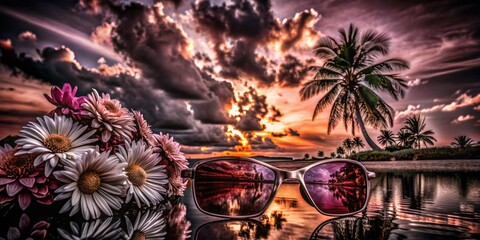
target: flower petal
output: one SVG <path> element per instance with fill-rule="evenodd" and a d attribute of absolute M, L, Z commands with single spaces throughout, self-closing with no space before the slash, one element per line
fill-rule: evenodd
<path fill-rule="evenodd" d="M 19 193 L 18 199 L 19 205 L 22 210 L 24 210 L 30 205 L 31 201 L 31 195 L 29 193 L 23 192 L 20 195 Z"/>
<path fill-rule="evenodd" d="M 10 240 L 16 240 L 21 238 L 21 236 L 20 232 L 18 228 L 10 227 L 7 234 L 7 239 Z"/>
<path fill-rule="evenodd" d="M 12 178 L 0 178 L 0 185 L 4 185 L 12 182 L 16 180 Z"/>
<path fill-rule="evenodd" d="M 33 186 L 35 182 L 35 178 L 21 178 L 19 181 L 21 184 L 29 188 L 33 187 Z"/>
<path fill-rule="evenodd" d="M 9 184 L 8 184 L 6 188 L 6 193 L 7 191 L 8 196 L 14 196 L 20 192 L 24 187 L 20 183 L 16 182 L 14 182 Z"/>

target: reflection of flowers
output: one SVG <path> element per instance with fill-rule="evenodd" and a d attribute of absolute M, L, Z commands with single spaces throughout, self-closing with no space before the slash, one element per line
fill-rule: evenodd
<path fill-rule="evenodd" d="M 167 164 L 168 165 L 167 170 L 169 177 L 169 184 L 168 195 L 170 196 L 174 195 L 183 196 L 183 193 L 186 187 L 186 182 L 180 176 L 181 170 L 188 168 L 188 162 L 183 154 L 180 150 L 181 148 L 179 144 L 173 140 L 173 137 L 171 137 L 167 134 L 165 135 L 161 133 L 159 134 L 154 134 L 151 143 L 153 145 L 155 152 L 161 153 L 168 159 Z"/>
<path fill-rule="evenodd" d="M 169 239 L 182 240 L 190 238 L 191 231 L 190 228 L 191 224 L 186 217 L 187 210 L 185 204 L 177 203 L 172 206 L 167 216 L 167 230 Z"/>
<path fill-rule="evenodd" d="M 0 204 L 11 201 L 16 198 L 18 198 L 18 202 L 21 209 L 25 210 L 30 205 L 32 198 L 42 204 L 50 204 L 53 202 L 53 198 L 49 189 L 56 189 L 56 183 L 44 176 L 42 169 L 35 168 L 33 165 L 34 160 L 37 155 L 33 154 L 27 154 L 15 155 L 17 149 L 7 144 L 2 147 L 0 145 Z"/>
<path fill-rule="evenodd" d="M 102 94 L 102 97 L 94 88 L 92 93 L 88 95 L 88 100 L 83 105 L 88 115 L 93 118 L 91 126 L 97 129 L 101 134 L 101 138 L 103 142 L 108 142 L 112 135 L 121 137 L 127 140 L 131 140 L 132 134 L 135 130 L 135 126 L 133 116 L 126 108 L 123 108 L 118 100 L 111 99 L 109 94 Z"/>
<path fill-rule="evenodd" d="M 62 89 L 55 87 L 51 88 L 51 97 L 45 94 L 44 95 L 48 101 L 52 104 L 56 106 L 56 109 L 52 110 L 49 114 L 51 117 L 55 114 L 60 115 L 66 115 L 76 119 L 80 118 L 83 109 L 81 105 L 86 101 L 86 97 L 74 97 L 77 91 L 77 87 L 71 88 L 70 84 L 64 84 Z"/>
<path fill-rule="evenodd" d="M 120 239 L 124 234 L 120 227 L 120 220 L 116 220 L 112 224 L 113 218 L 111 217 L 105 220 L 98 219 L 92 222 L 86 222 L 82 223 L 81 227 L 75 222 L 70 222 L 71 233 L 61 228 L 56 229 L 62 238 L 67 240 L 100 239 Z"/>
<path fill-rule="evenodd" d="M 168 183 L 164 165 L 159 165 L 161 158 L 158 154 L 154 154 L 152 148 L 146 146 L 146 144 L 142 141 L 135 141 L 131 144 L 125 142 L 125 147 L 120 147 L 118 153 L 116 154 L 120 161 L 126 163 L 127 165 L 125 169 L 128 180 L 128 186 L 126 202 L 129 202 L 133 196 L 138 206 L 141 207 L 142 203 L 148 206 L 156 204 L 163 200 L 163 196 L 166 192 L 164 186 Z"/>
<path fill-rule="evenodd" d="M 55 191 L 58 195 L 55 197 L 55 201 L 69 198 L 60 211 L 62 213 L 71 209 L 70 216 L 81 210 L 84 219 L 99 218 L 102 212 L 110 216 L 113 214 L 112 208 L 117 210 L 121 208 L 122 201 L 120 197 L 123 193 L 126 176 L 123 172 L 123 168 L 125 167 L 126 163 L 119 163 L 118 158 L 114 155 L 110 155 L 110 151 L 99 153 L 96 151 L 88 151 L 75 161 L 73 165 L 65 165 L 64 170 L 54 172 L 54 176 L 60 181 L 66 184 Z"/>
<path fill-rule="evenodd" d="M 166 232 L 165 229 L 165 221 L 162 217 L 162 212 L 154 212 L 149 210 L 145 213 L 138 213 L 136 217 L 135 221 L 133 225 L 132 224 L 128 217 L 126 217 L 127 233 L 127 239 L 165 239 Z"/>
<path fill-rule="evenodd" d="M 7 240 L 33 239 L 45 239 L 47 234 L 47 230 L 51 224 L 45 221 L 40 221 L 36 223 L 32 226 L 30 218 L 26 214 L 22 214 L 19 221 L 19 227 L 10 227 L 7 234 Z M 4 238 L 0 237 L 3 240 Z"/>
<path fill-rule="evenodd" d="M 16 154 L 33 153 L 39 153 L 34 162 L 35 167 L 45 162 L 45 175 L 49 176 L 57 164 L 59 160 L 68 161 L 80 154 L 92 148 L 89 144 L 97 140 L 88 138 L 94 134 L 94 131 L 89 132 L 85 132 L 87 126 L 83 126 L 76 122 L 74 124 L 71 118 L 56 115 L 52 118 L 45 116 L 42 118 L 37 118 L 38 122 L 29 122 L 20 132 L 20 139 L 16 141 L 17 145 L 20 149 Z"/>

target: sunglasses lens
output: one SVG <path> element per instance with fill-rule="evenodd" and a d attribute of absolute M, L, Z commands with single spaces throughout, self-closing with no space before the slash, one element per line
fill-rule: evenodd
<path fill-rule="evenodd" d="M 311 168 L 306 172 L 304 177 L 306 188 L 314 203 L 320 210 L 328 214 L 346 214 L 356 212 L 362 209 L 366 205 L 367 191 L 366 173 L 360 165 L 348 162 L 332 162 L 330 163 L 324 163 Z"/>
<path fill-rule="evenodd" d="M 194 189 L 197 202 L 199 206 L 203 211 L 219 215 L 228 216 L 244 216 L 255 215 L 261 212 L 266 206 L 272 196 L 275 184 L 275 175 L 274 171 L 262 165 L 248 161 L 247 160 L 218 160 L 206 162 L 198 165 L 195 171 Z"/>

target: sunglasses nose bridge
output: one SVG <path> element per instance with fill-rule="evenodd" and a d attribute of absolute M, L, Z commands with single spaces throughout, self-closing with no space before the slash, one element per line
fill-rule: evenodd
<path fill-rule="evenodd" d="M 282 170 L 281 173 L 282 178 L 284 181 L 287 180 L 295 180 L 295 179 L 300 181 L 301 179 L 301 172 L 298 170 L 289 171 L 285 170 Z"/>

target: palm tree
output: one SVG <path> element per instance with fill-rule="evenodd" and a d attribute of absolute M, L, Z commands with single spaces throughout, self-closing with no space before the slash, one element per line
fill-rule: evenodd
<path fill-rule="evenodd" d="M 299 93 L 302 101 L 313 97 L 322 92 L 326 92 L 318 102 L 313 113 L 312 121 L 331 104 L 327 131 L 329 135 L 342 120 L 346 131 L 350 128 L 353 135 L 355 135 L 356 126 L 360 128 L 365 139 L 372 149 L 376 150 L 380 149 L 368 135 L 365 124 L 369 125 L 375 128 L 386 128 L 393 125 L 394 110 L 374 91 L 385 92 L 395 100 L 404 97 L 407 86 L 406 81 L 395 72 L 408 69 L 408 64 L 404 59 L 394 58 L 378 61 L 378 57 L 385 56 L 389 53 L 390 38 L 385 34 L 370 29 L 360 34 L 358 29 L 352 23 L 347 31 L 343 28 L 339 30 L 340 38 L 325 37 L 320 40 L 314 49 L 314 53 L 326 62 L 321 66 L 310 66 L 308 70 L 316 72 L 314 79 L 304 84 Z"/>
<path fill-rule="evenodd" d="M 360 137 L 354 137 L 353 140 L 353 145 L 357 148 L 357 152 L 361 151 L 360 150 L 361 147 L 362 149 L 365 145 L 363 141 Z"/>
<path fill-rule="evenodd" d="M 381 145 L 386 146 L 390 146 L 394 144 L 395 144 L 395 138 L 394 133 L 390 130 L 381 130 L 381 135 L 378 136 L 377 139 Z"/>
<path fill-rule="evenodd" d="M 472 145 L 473 141 L 473 139 L 469 137 L 462 135 L 463 136 L 459 136 L 453 139 L 456 140 L 450 144 L 453 146 L 456 147 L 468 147 Z"/>
<path fill-rule="evenodd" d="M 412 144 L 411 139 L 411 134 L 404 129 L 400 129 L 400 130 L 397 134 L 396 138 L 400 146 L 405 147 L 411 147 Z"/>
<path fill-rule="evenodd" d="M 344 148 L 340 146 L 341 147 L 338 147 L 336 151 L 337 155 L 337 156 L 342 157 L 343 154 L 345 154 L 345 152 Z"/>
<path fill-rule="evenodd" d="M 336 153 L 335 152 L 331 152 L 330 154 L 331 158 L 335 158 L 336 157 Z"/>
<path fill-rule="evenodd" d="M 348 138 L 344 140 L 342 146 L 343 144 L 343 147 L 346 151 L 347 155 L 351 155 L 351 151 L 353 150 L 354 146 L 353 141 L 349 138 Z"/>
<path fill-rule="evenodd" d="M 310 157 L 311 156 L 307 153 L 304 154 L 304 159 L 309 159 Z"/>
<path fill-rule="evenodd" d="M 405 121 L 405 126 L 401 129 L 403 129 L 411 135 L 410 138 L 414 148 L 420 148 L 422 143 L 423 143 L 426 148 L 427 146 L 428 145 L 434 145 L 434 144 L 437 140 L 433 137 L 434 133 L 432 130 L 425 130 L 426 126 L 425 120 L 425 116 L 422 120 L 419 115 L 415 115 L 415 116 L 407 118 Z"/>
<path fill-rule="evenodd" d="M 317 155 L 319 158 L 323 158 L 324 156 L 324 152 L 322 151 L 318 151 Z"/>

